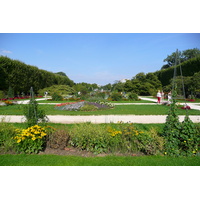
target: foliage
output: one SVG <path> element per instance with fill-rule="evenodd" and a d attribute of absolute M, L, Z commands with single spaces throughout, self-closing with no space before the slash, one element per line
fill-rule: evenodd
<path fill-rule="evenodd" d="M 52 96 L 52 101 L 62 101 L 63 99 L 64 98 L 60 95 L 56 93 L 53 93 Z"/>
<path fill-rule="evenodd" d="M 37 125 L 25 129 L 21 129 L 23 130 L 16 129 L 17 134 L 14 138 L 14 139 L 16 142 L 16 148 L 18 152 L 23 153 L 31 154 L 32 153 L 37 153 L 43 149 L 44 147 L 45 141 L 45 137 L 47 134 L 47 133 L 46 129 L 41 127 Z"/>
<path fill-rule="evenodd" d="M 116 138 L 119 142 L 118 146 L 119 146 L 121 151 L 130 152 L 141 152 L 147 155 L 153 155 L 160 154 L 163 149 L 164 141 L 162 137 L 158 136 L 158 134 L 156 130 L 152 128 L 149 132 L 144 131 L 140 131 L 136 126 L 131 123 L 132 124 L 127 123 L 129 124 L 123 124 L 123 125 L 120 129 L 120 131 L 110 130 L 109 131 L 114 138 L 115 139 Z"/>
<path fill-rule="evenodd" d="M 58 74 L 55 74 L 51 72 L 39 69 L 37 67 L 29 65 L 17 60 L 13 60 L 7 57 L 1 56 L 0 57 L 0 69 L 3 74 L 0 77 L 0 90 L 7 91 L 9 86 L 12 87 L 16 94 L 21 94 L 22 92 L 27 93 L 29 92 L 30 87 L 34 87 L 36 92 L 40 89 L 52 86 L 53 85 L 66 85 L 73 86 L 74 84 L 75 83 L 66 76 L 62 76 Z"/>
<path fill-rule="evenodd" d="M 13 88 L 9 86 L 8 93 L 7 94 L 8 98 L 14 98 L 14 92 Z"/>
<path fill-rule="evenodd" d="M 37 102 L 34 98 L 34 94 L 32 90 L 31 91 L 31 98 L 29 102 L 29 104 L 25 105 L 24 108 L 24 115 L 25 115 L 28 127 L 35 125 L 41 122 L 44 123 L 48 121 L 48 119 L 46 115 L 45 116 L 45 111 L 43 109 L 39 109 L 38 106 Z"/>
<path fill-rule="evenodd" d="M 0 90 L 0 99 L 3 99 L 5 97 L 5 93 L 4 92 Z"/>
<path fill-rule="evenodd" d="M 176 110 L 177 107 L 175 97 L 175 92 L 173 95 L 172 102 L 170 106 L 169 113 L 166 119 L 165 127 L 164 127 L 162 135 L 166 139 L 165 148 L 165 153 L 166 155 L 175 156 L 181 156 L 179 155 L 188 156 L 195 155 L 198 151 L 198 147 L 200 140 L 200 136 L 197 132 L 197 130 L 195 126 L 191 120 L 189 119 L 188 115 L 186 115 L 184 121 L 180 124 Z"/>
<path fill-rule="evenodd" d="M 89 123 L 84 124 L 80 124 L 75 126 L 71 131 L 70 136 L 70 140 L 69 142 L 72 146 L 80 148 L 84 150 L 90 151 L 95 153 L 110 152 L 117 153 L 115 152 L 129 153 L 140 152 L 148 155 L 152 155 L 159 154 L 163 150 L 163 146 L 164 140 L 158 135 L 156 130 L 154 129 L 148 132 L 143 132 L 139 130 L 132 124 L 124 124 L 117 129 L 106 125 L 93 125 Z"/>
<path fill-rule="evenodd" d="M 99 125 L 95 125 L 95 126 L 89 123 L 84 123 L 86 124 L 78 124 L 71 130 L 70 135 L 70 139 L 69 143 L 73 146 L 81 149 L 84 150 L 90 151 L 95 153 L 99 153 L 106 152 L 108 148 L 110 135 L 108 134 L 106 134 L 106 128 L 103 126 Z"/>
<path fill-rule="evenodd" d="M 111 94 L 111 97 L 112 101 L 121 101 L 122 99 L 122 95 L 119 93 L 115 92 Z"/>
<path fill-rule="evenodd" d="M 163 86 L 169 85 L 170 83 L 170 81 L 173 77 L 174 67 L 177 67 L 177 76 L 180 76 L 180 65 L 182 69 L 182 75 L 185 76 L 192 76 L 196 73 L 199 72 L 200 60 L 200 56 L 196 56 L 198 57 L 192 58 L 190 59 L 185 61 L 179 65 L 173 67 L 169 67 L 169 68 L 164 70 L 160 70 L 154 73 L 158 78 L 161 82 Z"/>
<path fill-rule="evenodd" d="M 78 110 L 83 111 L 92 111 L 99 110 L 97 109 L 99 108 L 94 105 L 86 104 Z"/>
<path fill-rule="evenodd" d="M 135 101 L 138 101 L 139 99 L 137 94 L 135 93 L 129 93 L 128 95 L 128 99 Z"/>
<path fill-rule="evenodd" d="M 39 95 L 44 95 L 45 92 L 48 92 L 48 95 L 53 95 L 54 93 L 58 94 L 62 96 L 65 96 L 70 94 L 74 94 L 75 92 L 75 90 L 71 87 L 68 85 L 52 85 L 52 86 L 41 89 L 38 91 Z"/>
<path fill-rule="evenodd" d="M 50 130 L 47 136 L 47 142 L 46 146 L 50 148 L 57 149 L 64 149 L 67 145 L 70 137 L 69 136 L 68 130 L 64 127 L 63 127 L 59 129 L 55 129 L 52 127 L 50 127 L 49 126 Z"/>
<path fill-rule="evenodd" d="M 200 50 L 196 48 L 192 49 L 188 49 L 182 52 L 180 51 L 178 51 L 178 55 L 180 59 L 180 63 L 181 63 L 192 58 L 196 57 L 200 55 Z M 171 53 L 173 54 L 166 56 L 168 57 L 164 59 L 164 62 L 167 62 L 167 65 L 165 65 L 161 68 L 163 69 L 166 69 L 167 68 L 175 65 L 176 56 L 176 52 Z"/>
<path fill-rule="evenodd" d="M 6 123 L 3 121 L 1 121 L 0 124 L 0 152 L 7 152 L 16 150 L 14 148 L 14 142 L 13 138 L 15 135 L 15 127 L 13 125 Z"/>
<path fill-rule="evenodd" d="M 192 122 L 188 116 L 189 115 L 186 115 L 184 121 L 182 123 L 182 128 L 180 132 L 180 139 L 179 137 L 180 142 L 179 146 L 181 154 L 182 155 L 189 156 L 194 155 L 198 152 L 200 143 L 200 131 L 198 134 L 197 129 L 197 128 L 193 122 Z"/>

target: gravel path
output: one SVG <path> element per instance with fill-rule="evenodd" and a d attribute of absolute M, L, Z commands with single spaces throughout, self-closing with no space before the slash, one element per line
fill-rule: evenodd
<path fill-rule="evenodd" d="M 61 123 L 65 124 L 78 123 L 84 122 L 99 123 L 112 123 L 110 122 L 116 123 L 120 121 L 123 121 L 124 123 L 128 122 L 137 123 L 143 123 L 147 124 L 152 123 L 165 123 L 166 117 L 166 115 L 103 115 L 93 116 L 95 115 L 87 116 L 75 116 L 57 115 L 48 115 L 49 121 L 49 122 L 56 123 Z M 6 116 L 0 115 L 0 120 L 2 120 L 6 122 L 12 122 L 21 123 L 25 121 L 25 117 L 24 116 L 14 115 Z M 200 116 L 197 116 L 191 115 L 190 118 L 193 122 L 198 123 L 200 123 Z M 179 121 L 183 121 L 185 116 L 179 116 Z"/>

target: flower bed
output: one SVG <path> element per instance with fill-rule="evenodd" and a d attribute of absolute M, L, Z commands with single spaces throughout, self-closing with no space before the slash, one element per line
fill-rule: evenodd
<path fill-rule="evenodd" d="M 61 110 L 76 111 L 80 110 L 82 108 L 87 105 L 92 105 L 93 107 L 92 106 L 93 110 L 95 108 L 98 110 L 113 108 L 114 106 L 113 104 L 106 102 L 93 102 L 82 101 L 78 102 L 73 102 L 65 103 L 57 104 L 55 107 L 55 109 Z M 82 111 L 84 110 L 83 108 Z M 89 111 L 88 109 L 87 111 Z"/>

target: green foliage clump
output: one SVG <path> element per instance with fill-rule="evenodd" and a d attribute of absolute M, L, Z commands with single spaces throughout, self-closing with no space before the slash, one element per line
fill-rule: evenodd
<path fill-rule="evenodd" d="M 5 97 L 5 93 L 4 92 L 0 90 L 0 99 L 6 98 Z"/>
<path fill-rule="evenodd" d="M 113 93 L 112 93 L 110 97 L 111 97 L 112 101 L 121 101 L 122 99 L 122 95 L 119 93 L 115 93 L 117 92 Z"/>
<path fill-rule="evenodd" d="M 64 98 L 60 95 L 56 93 L 53 93 L 52 96 L 52 101 L 62 101 L 63 99 Z"/>
<path fill-rule="evenodd" d="M 133 153 L 134 152 L 139 152 L 143 153 L 147 155 L 154 155 L 159 154 L 162 152 L 164 144 L 164 139 L 158 135 L 157 130 L 153 129 L 144 132 L 139 130 L 137 127 L 132 124 L 123 124 L 123 125 L 120 129 L 120 131 L 116 131 L 115 129 L 108 129 L 111 134 L 112 138 L 111 142 L 115 141 L 116 146 L 118 146 L 118 150 L 121 151 Z M 115 140 L 119 141 L 118 145 Z"/>
<path fill-rule="evenodd" d="M 135 101 L 138 101 L 139 99 L 137 94 L 135 93 L 129 93 L 128 95 L 128 99 Z"/>
<path fill-rule="evenodd" d="M 166 140 L 165 146 L 165 150 L 164 154 L 166 155 L 173 156 L 188 156 L 195 155 L 198 151 L 200 140 L 200 136 L 193 122 L 189 119 L 188 115 L 186 115 L 184 120 L 181 124 L 179 121 L 178 114 L 177 116 L 176 110 L 177 106 L 176 105 L 176 101 L 173 97 L 170 107 L 170 110 L 168 115 L 166 119 L 165 127 L 164 127 L 162 135 Z"/>
<path fill-rule="evenodd" d="M 100 125 L 95 125 L 95 126 L 89 123 L 84 123 L 86 124 L 78 124 L 71 130 L 70 135 L 70 139 L 69 143 L 73 146 L 78 148 L 96 153 L 101 153 L 106 152 L 108 148 L 110 135 L 108 134 L 106 134 L 106 129 L 104 126 Z"/>
<path fill-rule="evenodd" d="M 34 98 L 34 94 L 32 90 L 31 91 L 31 100 L 30 98 L 29 104 L 25 105 L 24 108 L 24 115 L 25 115 L 28 127 L 33 126 L 39 123 L 44 123 L 48 121 L 48 119 L 46 115 L 44 110 L 43 109 L 39 109 L 38 106 L 37 102 Z"/>
<path fill-rule="evenodd" d="M 78 110 L 83 111 L 94 111 L 98 110 L 98 107 L 94 106 L 95 105 L 86 104 Z"/>
<path fill-rule="evenodd" d="M 14 151 L 14 143 L 15 143 L 13 139 L 13 138 L 15 135 L 15 128 L 14 126 L 4 122 L 5 121 L 1 121 L 0 126 L 0 152 L 7 152 Z"/>
<path fill-rule="evenodd" d="M 14 98 L 14 91 L 12 87 L 9 87 L 7 95 L 8 98 Z"/>
<path fill-rule="evenodd" d="M 0 90 L 6 91 L 7 90 L 9 86 L 11 86 L 15 92 L 20 94 L 23 92 L 28 93 L 30 88 L 30 87 L 34 87 L 35 91 L 37 91 L 43 88 L 49 87 L 53 85 L 64 85 L 73 86 L 74 84 L 75 83 L 66 76 L 62 76 L 45 70 L 38 69 L 37 67 L 29 65 L 17 60 L 13 60 L 9 58 L 4 56 L 0 56 L 0 68 L 2 75 L 1 73 L 0 80 Z"/>
<path fill-rule="evenodd" d="M 44 95 L 45 92 L 48 92 L 48 95 L 53 95 L 54 93 L 58 94 L 62 96 L 66 96 L 70 94 L 74 94 L 75 92 L 75 90 L 71 87 L 68 85 L 51 85 L 53 86 L 42 88 L 44 89 L 41 89 L 38 91 L 39 95 Z"/>
<path fill-rule="evenodd" d="M 81 124 L 77 125 L 71 130 L 69 143 L 73 146 L 78 148 L 96 153 L 104 153 L 102 152 L 108 153 L 110 152 L 115 153 L 119 152 L 124 153 L 133 153 L 137 152 L 143 153 L 147 155 L 153 155 L 162 153 L 164 143 L 164 139 L 158 135 L 156 130 L 153 129 L 148 132 L 143 132 L 139 130 L 132 124 L 124 124 L 116 129 L 106 125 L 93 125 L 89 123 Z"/>

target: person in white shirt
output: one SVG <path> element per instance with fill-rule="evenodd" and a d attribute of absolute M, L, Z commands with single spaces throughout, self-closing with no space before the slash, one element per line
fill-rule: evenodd
<path fill-rule="evenodd" d="M 159 91 L 158 89 L 157 96 L 157 103 L 160 103 L 161 97 L 160 89 Z"/>

